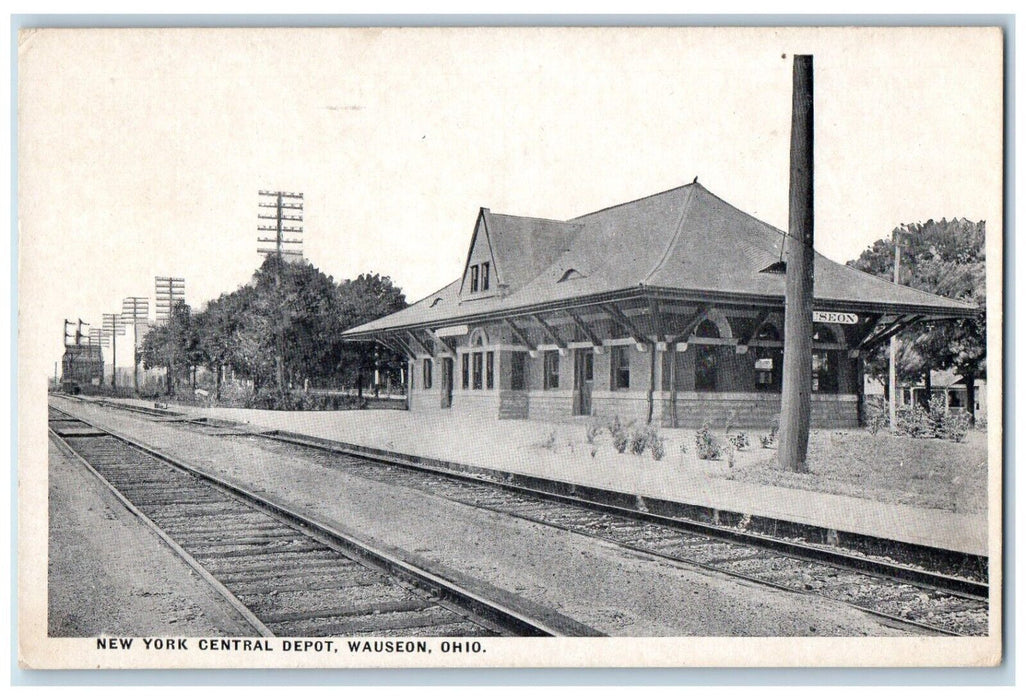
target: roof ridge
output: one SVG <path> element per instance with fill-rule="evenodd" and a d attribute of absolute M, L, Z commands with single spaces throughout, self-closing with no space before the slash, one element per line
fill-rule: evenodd
<path fill-rule="evenodd" d="M 705 188 L 696 182 L 692 182 L 667 189 L 663 191 L 648 195 L 624 202 L 606 207 L 577 216 L 567 220 L 568 223 L 576 221 L 582 218 L 628 205 L 670 193 L 677 190 L 693 187 L 695 186 Z"/>
<path fill-rule="evenodd" d="M 447 284 L 435 291 L 409 304 L 406 308 L 409 308 L 436 296 L 455 284 L 462 282 L 462 278 L 459 278 Z"/>
<path fill-rule="evenodd" d="M 561 220 L 544 217 L 524 216 L 513 214 L 509 214 L 498 212 L 493 212 L 489 211 L 490 216 L 500 216 L 524 220 L 538 221 L 563 225 L 568 225 L 576 227 L 580 227 L 584 225 L 580 223 L 574 223 L 570 220 Z"/>
<path fill-rule="evenodd" d="M 685 191 L 686 198 L 681 207 L 681 212 L 674 233 L 660 258 L 642 278 L 639 284 L 645 284 L 652 276 L 656 271 L 660 269 L 665 262 L 671 251 L 675 246 L 681 235 L 685 221 L 690 212 L 692 203 L 694 199 L 694 190 L 689 188 Z"/>

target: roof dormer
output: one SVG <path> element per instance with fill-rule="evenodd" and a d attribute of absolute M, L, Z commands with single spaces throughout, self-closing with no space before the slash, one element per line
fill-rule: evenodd
<path fill-rule="evenodd" d="M 487 208 L 481 208 L 475 227 L 466 262 L 459 295 L 462 301 L 494 296 L 499 288 L 499 282 L 487 219 L 490 212 Z"/>

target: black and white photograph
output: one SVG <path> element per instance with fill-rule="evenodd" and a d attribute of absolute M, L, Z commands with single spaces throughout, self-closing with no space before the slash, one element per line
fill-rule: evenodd
<path fill-rule="evenodd" d="M 1002 658 L 1002 340 L 1004 37 L 1001 27 L 524 27 L 22 28 L 17 36 L 18 392 L 18 656 L 23 669 L 846 666 L 959 667 L 999 665 Z"/>

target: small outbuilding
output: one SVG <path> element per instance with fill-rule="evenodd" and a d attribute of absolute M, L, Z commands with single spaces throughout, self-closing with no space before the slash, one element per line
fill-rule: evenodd
<path fill-rule="evenodd" d="M 611 416 L 675 427 L 698 427 L 704 422 L 761 428 L 773 424 L 780 409 L 785 274 L 784 233 L 732 206 L 694 183 L 564 221 L 506 215 L 480 209 L 460 278 L 402 311 L 345 331 L 345 339 L 375 341 L 408 357 L 408 409 L 419 412 L 468 411 L 504 419 L 569 420 L 576 416 Z M 966 317 L 977 311 L 970 305 L 893 283 L 815 255 L 812 426 L 852 427 L 860 423 L 863 353 L 910 325 L 922 321 Z"/>

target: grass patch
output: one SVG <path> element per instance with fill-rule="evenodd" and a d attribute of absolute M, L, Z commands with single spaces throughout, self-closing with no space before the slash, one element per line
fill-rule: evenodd
<path fill-rule="evenodd" d="M 758 460 L 737 464 L 731 476 L 736 480 L 864 498 L 883 502 L 940 509 L 963 513 L 985 512 L 987 497 L 987 461 L 986 434 L 972 430 L 963 443 L 934 439 L 918 439 L 881 433 L 873 435 L 867 430 L 831 431 L 812 431 L 808 454 L 809 474 L 788 473 L 779 468 L 775 451 L 768 451 Z"/>

